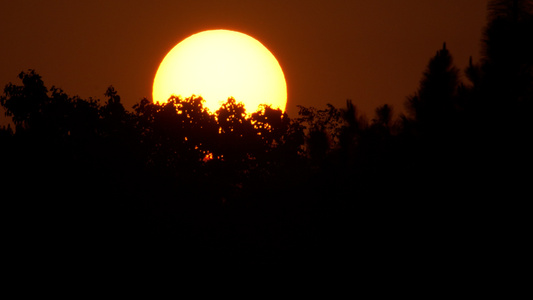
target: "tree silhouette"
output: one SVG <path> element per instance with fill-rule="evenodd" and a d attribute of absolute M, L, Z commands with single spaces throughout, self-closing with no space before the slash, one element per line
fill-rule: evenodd
<path fill-rule="evenodd" d="M 508 186 L 502 182 L 522 181 L 514 176 L 508 176 L 506 180 L 502 180 L 501 174 L 516 174 L 513 165 L 529 165 L 526 152 L 530 151 L 531 114 L 533 107 L 533 55 L 533 13 L 531 1 L 512 0 L 508 1 L 488 1 L 488 23 L 484 30 L 482 41 L 482 57 L 480 62 L 476 64 L 471 61 L 465 73 L 470 82 L 463 92 L 464 112 L 464 130 L 470 137 L 463 139 L 467 149 L 475 153 L 476 169 L 482 170 L 483 176 L 488 183 L 500 179 L 500 186 Z M 490 168 L 485 162 L 490 161 Z"/>
<path fill-rule="evenodd" d="M 456 96 L 458 85 L 458 69 L 454 67 L 452 58 L 444 43 L 442 49 L 431 59 L 420 83 L 420 87 L 416 94 L 410 97 L 407 103 L 407 107 L 418 127 L 418 130 L 425 131 L 420 133 L 424 135 L 435 134 L 441 134 L 447 130 L 453 121 L 456 105 L 454 97 Z"/>
<path fill-rule="evenodd" d="M 282 113 L 280 109 L 274 109 L 269 106 L 264 105 L 260 110 L 252 114 L 251 119 L 253 125 L 261 139 L 262 140 L 267 152 L 273 148 L 284 143 L 283 137 L 287 132 L 290 125 L 290 120 L 287 114 Z"/>
<path fill-rule="evenodd" d="M 167 103 L 160 105 L 153 104 L 144 98 L 139 104 L 134 106 L 137 131 L 141 133 L 141 140 L 147 156 L 147 163 L 159 167 L 175 169 L 181 165 L 190 171 L 198 167 L 208 154 L 210 143 L 213 144 L 212 140 L 217 132 L 214 117 L 207 112 L 202 103 L 204 99 L 192 97 L 184 99 L 171 97 Z"/>
<path fill-rule="evenodd" d="M 493 99 L 501 99 L 497 105 L 509 104 L 532 97 L 531 90 L 533 59 L 530 55 L 533 51 L 533 39 L 530 35 L 533 31 L 533 5 L 530 1 L 509 0 L 505 1 L 489 1 L 489 23 L 484 31 L 482 68 L 484 75 L 484 87 L 487 91 L 486 96 Z"/>
<path fill-rule="evenodd" d="M 307 136 L 305 145 L 308 156 L 313 161 L 320 164 L 326 158 L 329 151 L 338 148 L 339 141 L 339 137 L 341 133 L 341 127 L 344 121 L 341 117 L 341 112 L 331 104 L 328 104 L 326 109 L 322 110 L 318 110 L 312 107 L 308 108 L 301 106 L 300 107 L 298 122 L 302 124 L 307 132 L 306 136 Z"/>
<path fill-rule="evenodd" d="M 358 115 L 359 113 L 354 105 L 351 100 L 347 100 L 346 104 L 346 108 L 340 110 L 342 119 L 344 120 L 344 123 L 340 130 L 339 135 L 339 144 L 342 156 L 344 161 L 353 160 L 353 153 L 357 147 L 360 138 L 362 133 L 366 128 L 367 125 L 365 119 Z"/>
<path fill-rule="evenodd" d="M 220 138 L 217 144 L 217 150 L 216 154 L 223 156 L 223 160 L 239 165 L 246 162 L 252 156 L 254 151 L 260 147 L 260 138 L 254 128 L 251 121 L 247 116 L 244 104 L 236 102 L 234 98 L 229 98 L 216 113 L 217 120 L 219 127 Z"/>
<path fill-rule="evenodd" d="M 374 124 L 385 128 L 388 129 L 391 127 L 392 123 L 392 116 L 393 112 L 392 107 L 386 104 L 384 104 L 384 105 L 377 108 L 376 107 L 375 114 L 376 112 L 376 117 L 377 118 L 373 119 Z"/>
<path fill-rule="evenodd" d="M 117 91 L 109 86 L 102 101 L 69 96 L 57 87 L 47 88 L 39 75 L 32 70 L 18 74 L 23 85 L 7 84 L 0 102 L 15 126 L 0 128 L 0 156 L 5 170 L 0 179 L 3 195 L 12 192 L 17 196 L 5 200 L 10 211 L 24 232 L 54 232 L 53 241 L 63 245 L 88 240 L 97 245 L 134 245 L 143 251 L 149 248 L 164 249 L 176 256 L 212 262 L 221 261 L 273 261 L 298 257 L 305 261 L 325 256 L 340 261 L 356 254 L 352 244 L 355 237 L 368 246 L 367 255 L 381 255 L 401 244 L 406 250 L 397 255 L 408 255 L 416 246 L 441 247 L 443 240 L 452 246 L 470 239 L 468 235 L 472 223 L 487 224 L 479 215 L 528 186 L 529 177 L 521 172 L 531 167 L 532 137 L 532 17 L 530 1 L 489 1 L 489 23 L 483 35 L 483 54 L 480 62 L 470 61 L 465 73 L 469 82 L 462 83 L 445 43 L 429 61 L 417 91 L 406 100 L 409 113 L 395 118 L 393 108 L 387 104 L 377 107 L 371 121 L 367 120 L 349 99 L 343 109 L 328 105 L 323 109 L 300 106 L 299 117 L 291 118 L 280 110 L 265 106 L 248 114 L 243 104 L 230 97 L 213 115 L 205 108 L 201 97 L 172 97 L 162 105 L 144 98 L 129 111 L 124 107 Z M 49 240 L 43 233 L 41 243 Z M 496 212 L 490 216 L 504 217 Z"/>
<path fill-rule="evenodd" d="M 18 86 L 11 84 L 7 85 L 4 90 L 4 96 L 0 97 L 0 103 L 6 110 L 6 115 L 11 116 L 13 121 L 17 127 L 30 128 L 34 120 L 39 118 L 36 116 L 41 112 L 42 108 L 48 101 L 47 90 L 40 76 L 36 74 L 32 69 L 27 73 L 21 72 L 17 77 L 22 80 L 23 86 Z"/>

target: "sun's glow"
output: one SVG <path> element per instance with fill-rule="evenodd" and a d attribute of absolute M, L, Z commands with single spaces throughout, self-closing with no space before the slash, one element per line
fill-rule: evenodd
<path fill-rule="evenodd" d="M 272 53 L 257 40 L 245 34 L 239 32 L 226 30 L 209 30 L 192 35 L 179 43 L 168 53 L 161 63 L 154 78 L 153 89 L 153 102 L 165 103 L 171 95 L 187 98 L 193 95 L 200 96 L 205 100 L 204 104 L 213 114 L 231 96 L 238 102 L 243 102 L 248 113 L 255 112 L 262 103 L 285 111 L 287 99 L 287 88 L 285 78 L 280 65 Z"/>

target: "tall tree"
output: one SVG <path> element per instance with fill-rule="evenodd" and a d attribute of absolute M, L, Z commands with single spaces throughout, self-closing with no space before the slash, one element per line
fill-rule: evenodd
<path fill-rule="evenodd" d="M 458 86 L 458 70 L 453 64 L 453 60 L 444 42 L 443 46 L 430 61 L 423 75 L 418 91 L 412 96 L 408 98 L 407 107 L 416 125 L 417 130 L 423 135 L 432 134 L 439 134 L 445 132 L 453 119 L 456 108 L 455 98 Z"/>
<path fill-rule="evenodd" d="M 518 101 L 532 101 L 533 95 L 533 43 L 533 0 L 493 0 L 488 3 L 489 21 L 484 31 L 483 44 L 483 56 L 482 63 L 484 98 L 498 105 L 512 105 Z"/>

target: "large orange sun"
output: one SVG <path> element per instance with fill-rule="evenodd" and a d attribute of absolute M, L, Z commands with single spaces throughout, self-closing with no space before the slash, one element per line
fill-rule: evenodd
<path fill-rule="evenodd" d="M 239 32 L 226 30 L 209 30 L 192 35 L 179 43 L 167 54 L 161 63 L 154 78 L 153 89 L 153 102 L 165 103 L 171 95 L 179 96 L 185 98 L 193 95 L 200 96 L 205 100 L 204 106 L 213 114 L 229 97 L 233 97 L 238 102 L 243 102 L 248 113 L 255 112 L 262 103 L 285 111 L 287 99 L 287 90 L 285 78 L 279 63 L 270 51 L 257 40 L 245 34 Z"/>

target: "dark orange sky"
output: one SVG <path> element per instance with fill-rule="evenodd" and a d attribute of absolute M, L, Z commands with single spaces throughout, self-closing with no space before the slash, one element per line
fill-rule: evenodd
<path fill-rule="evenodd" d="M 0 85 L 18 81 L 17 74 L 29 68 L 35 69 L 43 78 L 48 87 L 55 85 L 62 88 L 69 94 L 103 99 L 106 88 L 112 84 L 121 96 L 127 110 L 145 96 L 150 98 L 153 78 L 160 62 L 173 46 L 191 34 L 208 29 L 229 29 L 243 32 L 261 41 L 276 56 L 284 71 L 288 87 L 288 114 L 294 117 L 297 113 L 296 105 L 324 107 L 327 102 L 341 108 L 349 98 L 370 117 L 377 106 L 385 103 L 392 104 L 397 112 L 403 110 L 404 98 L 415 91 L 427 62 L 446 41 L 458 67 L 463 70 L 470 55 L 479 60 L 481 31 L 486 21 L 486 0 L 457 0 L 307 1 L 182 1 L 168 0 L 136 1 L 132 0 L 70 1 L 7 1 L 3 3 L 0 12 Z"/>

